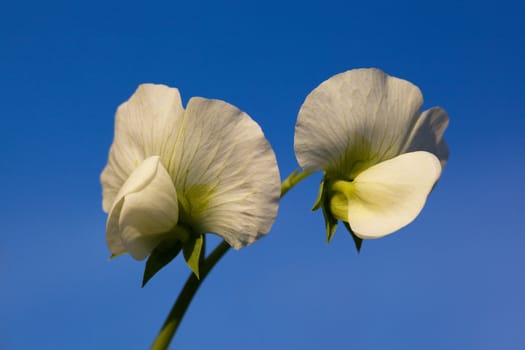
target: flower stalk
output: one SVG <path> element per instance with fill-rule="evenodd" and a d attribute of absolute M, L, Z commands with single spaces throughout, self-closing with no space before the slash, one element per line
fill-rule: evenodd
<path fill-rule="evenodd" d="M 200 275 L 200 279 L 198 279 L 194 273 L 191 273 L 186 282 L 170 312 L 163 326 L 151 347 L 151 350 L 156 350 L 167 349 L 185 314 L 185 313 L 198 289 L 208 274 L 216 264 L 230 248 L 230 245 L 223 240 L 204 261 L 201 266 Z"/>
<path fill-rule="evenodd" d="M 188 278 L 184 286 L 176 300 L 161 329 L 154 341 L 150 349 L 153 350 L 166 350 L 171 342 L 193 298 L 208 274 L 213 268 L 228 251 L 231 247 L 226 241 L 222 241 L 213 251 L 201 264 L 200 269 L 200 279 L 196 277 L 192 272 Z M 296 170 L 291 174 L 282 182 L 281 189 L 281 198 L 296 185 L 307 177 L 313 173 L 309 172 L 300 172 Z"/>

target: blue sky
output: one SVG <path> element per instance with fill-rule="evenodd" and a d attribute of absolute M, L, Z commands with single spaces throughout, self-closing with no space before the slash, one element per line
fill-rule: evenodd
<path fill-rule="evenodd" d="M 0 143 L 2 196 L 0 214 L 3 227 L 0 237 L 0 349 L 144 349 L 150 345 L 189 271 L 179 258 L 155 277 L 145 289 L 140 288 L 143 265 L 126 256 L 109 261 L 99 179 L 112 140 L 114 111 L 143 82 L 163 83 L 180 88 L 184 102 L 193 96 L 223 99 L 246 111 L 261 125 L 276 152 L 283 178 L 297 167 L 293 149 L 293 131 L 297 112 L 306 95 L 321 82 L 337 73 L 353 68 L 378 67 L 390 74 L 410 80 L 422 89 L 426 108 L 440 104 L 452 118 L 446 136 L 452 153 L 446 170 L 421 215 L 410 226 L 384 239 L 366 242 L 357 256 L 351 238 L 340 228 L 331 244 L 326 246 L 321 213 L 309 211 L 317 193 L 319 174 L 308 179 L 283 198 L 277 220 L 269 236 L 244 250 L 230 252 L 202 286 L 171 347 L 175 349 L 445 349 L 524 349 L 525 343 L 524 205 L 525 117 L 522 106 L 525 96 L 525 7 L 519 1 L 361 2 L 335 1 L 268 2 L 227 1 L 101 2 L 32 1 L 4 4 L 0 13 L 0 96 L 2 125 Z"/>

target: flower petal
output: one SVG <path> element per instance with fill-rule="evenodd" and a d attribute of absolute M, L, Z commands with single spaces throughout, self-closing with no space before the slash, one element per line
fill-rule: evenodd
<path fill-rule="evenodd" d="M 308 95 L 299 112 L 295 133 L 294 149 L 300 166 L 306 171 L 326 170 L 327 174 L 336 177 L 353 177 L 363 170 L 382 161 L 397 156 L 404 145 L 417 119 L 422 102 L 422 96 L 420 90 L 408 81 L 389 76 L 377 69 L 355 69 L 336 75 L 321 84 Z"/>
<path fill-rule="evenodd" d="M 258 124 L 246 114 L 226 102 L 195 97 L 189 101 L 184 117 L 183 128 L 169 163 L 168 171 L 173 177 L 181 205 L 181 219 L 199 233 L 208 232 L 218 234 L 236 249 L 249 244 L 262 235 L 268 232 L 275 219 L 280 193 L 280 177 L 274 153 Z"/>
<path fill-rule="evenodd" d="M 376 165 L 361 173 L 354 181 L 354 189 L 348 201 L 348 221 L 352 229 L 357 236 L 364 239 L 379 238 L 394 232 L 412 222 L 421 211 L 431 190 L 441 173 L 441 167 L 438 159 L 431 153 L 420 151 L 404 154 Z"/>
<path fill-rule="evenodd" d="M 423 112 L 417 122 L 404 148 L 403 152 L 426 151 L 432 153 L 438 157 L 441 163 L 442 168 L 444 168 L 448 159 L 449 153 L 448 147 L 443 137 L 443 135 L 448 125 L 449 120 L 447 112 L 443 109 L 439 107 L 434 107 Z"/>
<path fill-rule="evenodd" d="M 142 260 L 166 237 L 166 233 L 176 226 L 178 219 L 178 207 L 177 194 L 171 178 L 161 163 L 159 156 L 152 156 L 143 161 L 138 168 L 134 170 L 126 181 L 117 195 L 117 199 L 109 214 L 107 226 L 107 244 L 113 254 L 117 254 L 127 251 L 137 260 Z"/>
<path fill-rule="evenodd" d="M 183 111 L 179 90 L 162 85 L 144 84 L 139 86 L 131 98 L 126 102 L 119 106 L 116 115 L 114 140 L 110 150 L 108 163 L 101 175 L 101 180 L 103 188 L 103 209 L 107 212 L 116 200 L 116 196 L 123 184 L 144 159 L 150 156 L 160 155 L 163 160 L 170 153 L 177 138 L 177 132 Z"/>

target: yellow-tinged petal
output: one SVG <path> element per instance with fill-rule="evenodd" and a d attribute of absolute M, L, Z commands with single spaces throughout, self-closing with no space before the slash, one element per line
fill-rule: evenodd
<path fill-rule="evenodd" d="M 323 170 L 333 178 L 354 177 L 363 170 L 384 160 L 390 159 L 400 154 L 419 115 L 419 111 L 423 101 L 420 90 L 408 81 L 389 76 L 377 69 L 355 69 L 334 76 L 321 84 L 308 95 L 299 112 L 295 132 L 294 149 L 300 166 L 307 171 Z"/>
<path fill-rule="evenodd" d="M 170 230 L 174 228 L 178 220 L 178 207 L 177 194 L 171 178 L 166 170 L 162 165 L 158 156 L 152 156 L 143 161 L 131 174 L 125 182 L 116 197 L 116 201 L 109 214 L 107 225 L 107 244 L 113 254 L 118 254 L 127 251 L 137 260 L 142 260 L 165 238 Z"/>
<path fill-rule="evenodd" d="M 183 126 L 169 162 L 168 170 L 173 177 L 181 205 L 181 218 L 198 233 L 208 232 L 217 234 L 225 239 L 229 244 L 238 249 L 251 243 L 269 231 L 276 217 L 280 193 L 280 178 L 275 155 L 258 124 L 238 108 L 223 101 L 194 97 L 189 102 L 185 112 Z"/>
<path fill-rule="evenodd" d="M 333 188 L 335 192 L 331 202 L 331 209 L 334 216 L 349 223 L 354 233 L 359 237 L 365 239 L 379 238 L 394 232 L 405 226 L 414 220 L 422 209 L 431 190 L 441 173 L 440 163 L 436 156 L 428 152 L 419 151 L 404 154 L 378 164 L 362 172 L 352 181 L 344 184 L 340 181 L 335 183 Z"/>
<path fill-rule="evenodd" d="M 186 111 L 182 107 L 178 90 L 160 85 L 145 84 L 140 86 L 132 97 L 118 108 L 116 119 L 115 138 L 110 151 L 109 161 L 101 176 L 103 191 L 103 207 L 107 211 L 124 205 L 118 195 L 127 180 L 144 159 L 153 156 L 160 156 L 160 166 L 164 166 L 172 180 L 179 203 L 179 219 L 195 233 L 216 233 L 237 249 L 249 244 L 268 232 L 276 217 L 280 192 L 280 178 L 275 155 L 258 124 L 237 108 L 223 101 L 195 97 L 190 100 Z M 111 234 L 108 243 L 113 253 L 125 250 L 121 241 Z M 134 231 L 125 231 L 132 237 Z M 116 220 L 110 217 L 112 224 Z"/>

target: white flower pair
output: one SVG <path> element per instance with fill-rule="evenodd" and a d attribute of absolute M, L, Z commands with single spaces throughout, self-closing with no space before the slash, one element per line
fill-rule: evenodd
<path fill-rule="evenodd" d="M 183 110 L 178 90 L 163 85 L 141 85 L 130 99 L 119 107 L 116 114 L 115 137 L 110 150 L 108 163 L 101 176 L 104 210 L 109 213 L 107 223 L 107 243 L 112 255 L 128 252 L 136 259 L 141 260 L 148 256 L 164 240 L 188 240 L 197 235 L 212 233 L 219 235 L 235 248 L 246 246 L 268 232 L 276 217 L 280 192 L 280 177 L 274 153 L 258 125 L 246 114 L 226 102 L 194 97 Z M 317 207 L 322 207 L 332 234 L 337 220 L 343 221 L 360 238 L 377 238 L 391 233 L 408 224 L 419 214 L 447 159 L 448 151 L 442 135 L 449 119 L 443 109 L 434 108 L 419 114 L 423 99 L 418 88 L 406 81 L 388 76 L 376 69 L 358 69 L 339 74 L 324 82 L 307 97 L 299 113 L 295 135 L 295 151 L 299 164 L 306 171 L 324 170 L 324 176 Z"/>

